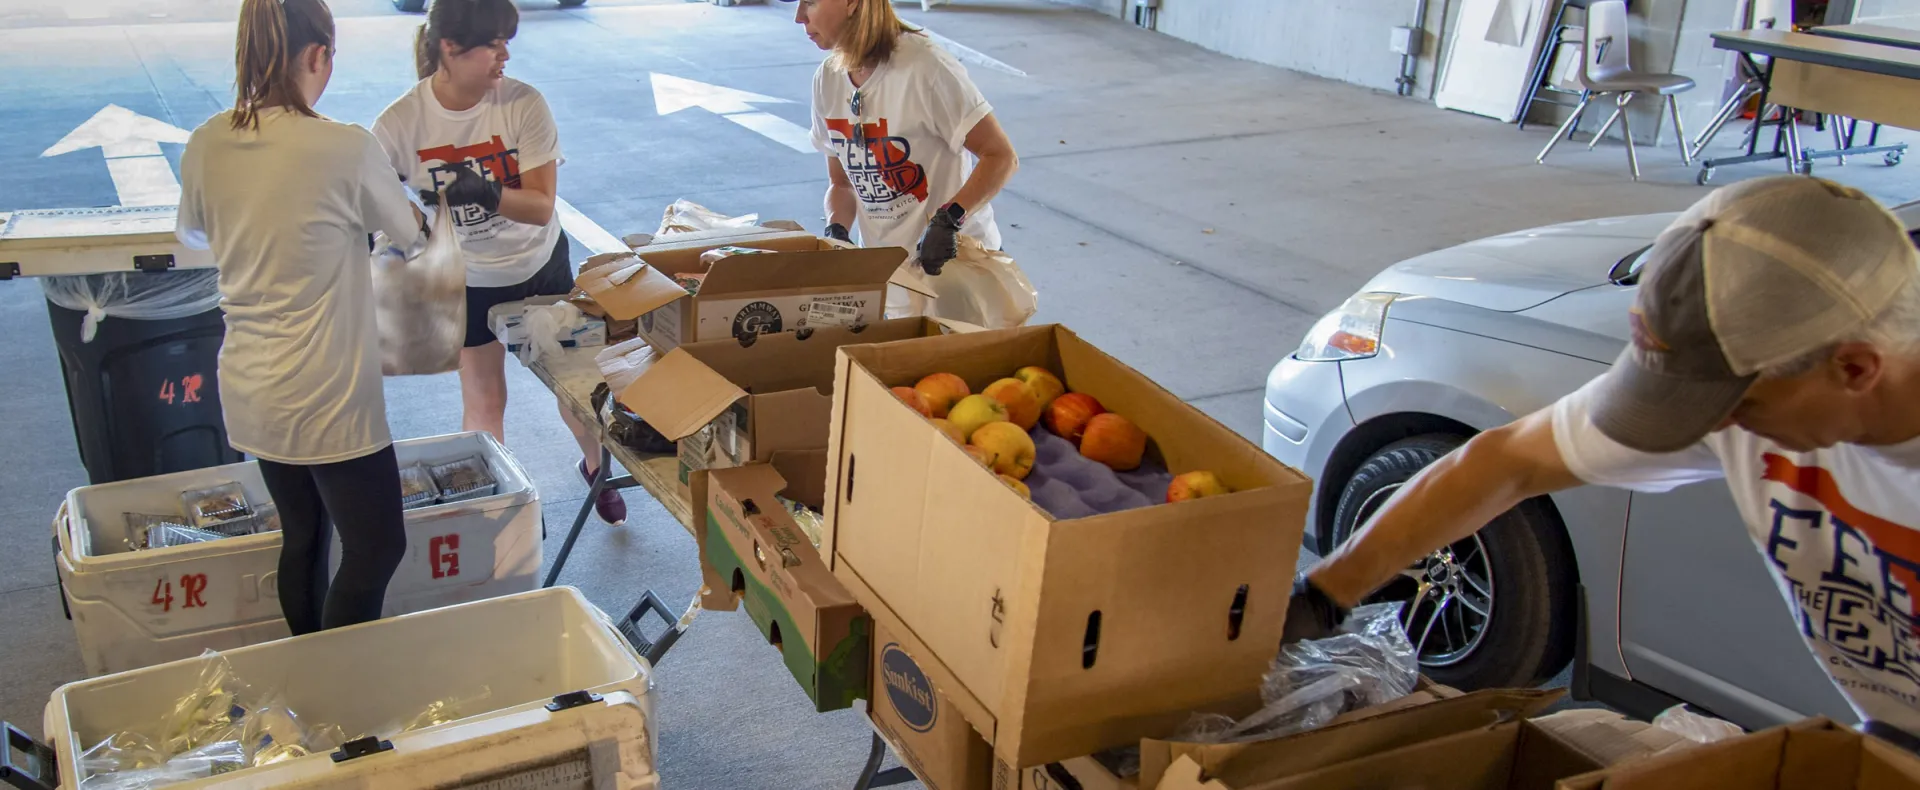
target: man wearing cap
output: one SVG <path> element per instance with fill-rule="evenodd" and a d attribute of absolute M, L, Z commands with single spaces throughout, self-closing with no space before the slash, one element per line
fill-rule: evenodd
<path fill-rule="evenodd" d="M 1815 178 L 1783 176 L 1748 181 L 1718 190 L 1694 205 L 1663 232 L 1648 254 L 1630 321 L 1632 342 L 1609 371 L 1550 407 L 1478 436 L 1415 476 L 1356 536 L 1312 568 L 1298 583 L 1288 614 L 1287 639 L 1323 636 L 1369 593 L 1431 551 L 1462 539 L 1525 499 L 1589 483 L 1654 493 L 1723 476 L 1807 643 L 1862 719 L 1920 734 L 1920 639 L 1914 630 L 1920 585 L 1920 281 L 1915 247 L 1895 216 L 1859 191 Z"/>

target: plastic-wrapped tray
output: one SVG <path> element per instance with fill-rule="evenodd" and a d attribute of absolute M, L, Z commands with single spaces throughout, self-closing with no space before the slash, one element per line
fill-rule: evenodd
<path fill-rule="evenodd" d="M 493 495 L 497 490 L 497 483 L 483 457 L 477 455 L 455 461 L 432 466 L 429 470 L 432 481 L 440 490 L 439 501 L 445 503 L 465 501 Z"/>
<path fill-rule="evenodd" d="M 244 489 L 240 484 L 230 482 L 215 486 L 183 492 L 181 498 L 187 517 L 189 526 L 204 529 L 216 524 L 249 517 L 251 513 Z"/>
<path fill-rule="evenodd" d="M 156 549 L 224 539 L 232 536 L 216 532 L 177 525 L 161 524 L 148 530 L 145 537 L 145 549 Z"/>
<path fill-rule="evenodd" d="M 403 508 L 408 510 L 433 505 L 439 501 L 440 493 L 428 468 L 423 464 L 400 467 L 401 497 Z"/>
<path fill-rule="evenodd" d="M 128 512 L 123 515 L 128 528 L 127 550 L 134 551 L 148 548 L 148 537 L 151 530 L 164 526 L 188 528 L 185 517 L 177 515 L 159 515 L 135 513 Z"/>
<path fill-rule="evenodd" d="M 270 502 L 255 507 L 251 522 L 251 534 L 258 534 L 281 531 L 282 526 L 279 512 L 276 504 Z"/>

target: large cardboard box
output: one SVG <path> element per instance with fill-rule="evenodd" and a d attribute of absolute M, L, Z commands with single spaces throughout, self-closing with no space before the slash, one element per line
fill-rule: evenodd
<path fill-rule="evenodd" d="M 1037 326 L 841 348 L 832 415 L 828 525 L 834 571 L 872 616 L 891 631 L 1011 767 L 1020 768 L 1076 757 L 1170 731 L 1191 712 L 1257 687 L 1278 645 L 1311 486 L 1307 479 L 1064 327 Z M 936 372 L 956 373 L 977 390 L 1025 365 L 1043 365 L 1147 431 L 1171 471 L 1212 470 L 1236 493 L 1073 520 L 1057 520 L 1006 486 L 888 390 Z"/>
<path fill-rule="evenodd" d="M 1563 780 L 1558 785 L 1559 790 L 1841 790 L 1920 790 L 1920 758 L 1884 741 L 1864 735 L 1823 718 L 1816 718 L 1723 741 L 1674 751 Z"/>
<path fill-rule="evenodd" d="M 842 585 L 834 579 L 820 555 L 780 497 L 818 509 L 824 494 L 825 451 L 775 455 L 773 462 L 712 471 L 708 481 L 709 501 L 702 511 L 704 556 L 770 643 L 781 653 L 787 667 L 820 712 L 847 708 L 868 694 L 871 652 L 869 619 Z"/>
<path fill-rule="evenodd" d="M 613 266 L 594 258 L 575 282 L 615 319 L 639 318 L 639 334 L 655 349 L 664 353 L 685 344 L 817 328 L 867 326 L 883 319 L 886 290 L 908 253 L 900 248 L 854 248 L 800 232 L 696 241 L 673 241 L 640 248 L 627 263 L 616 252 Z M 690 294 L 672 275 L 704 269 L 701 254 L 720 245 L 766 250 L 765 254 L 737 255 L 713 262 L 697 294 Z M 901 275 L 902 287 L 921 287 L 909 275 Z"/>
<path fill-rule="evenodd" d="M 678 492 L 698 515 L 706 507 L 709 470 L 772 460 L 775 454 L 826 448 L 836 349 L 842 345 L 900 340 L 968 328 L 919 318 L 883 321 L 863 328 L 835 328 L 755 337 L 748 343 L 729 340 L 690 344 L 665 352 L 649 351 L 632 383 L 620 392 L 617 400 L 678 446 L 679 462 Z M 725 580 L 712 574 L 712 564 L 702 561 L 705 574 L 702 607 L 730 611 L 736 604 Z M 696 523 L 694 533 L 704 543 L 705 530 Z"/>
<path fill-rule="evenodd" d="M 1481 731 L 1537 713 L 1563 695 L 1557 690 L 1491 689 L 1461 695 L 1446 686 L 1427 686 L 1400 700 L 1350 713 L 1321 728 L 1267 741 L 1233 744 L 1202 744 L 1152 740 L 1142 742 L 1140 786 L 1165 790 L 1242 790 L 1310 772 L 1456 734 Z"/>

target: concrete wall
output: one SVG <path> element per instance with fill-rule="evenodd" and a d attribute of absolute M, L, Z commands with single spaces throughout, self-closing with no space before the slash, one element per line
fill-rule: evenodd
<path fill-rule="evenodd" d="M 1161 32 L 1233 56 L 1379 89 L 1393 90 L 1402 58 L 1388 50 L 1389 29 L 1396 26 L 1414 24 L 1416 0 L 1319 0 L 1315 2 L 1272 0 L 1162 0 L 1157 29 Z"/>

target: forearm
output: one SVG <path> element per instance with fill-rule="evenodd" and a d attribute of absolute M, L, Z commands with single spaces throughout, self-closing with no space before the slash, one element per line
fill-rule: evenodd
<path fill-rule="evenodd" d="M 555 195 L 532 189 L 518 188 L 502 189 L 498 213 L 513 221 L 524 224 L 545 226 L 553 219 L 555 208 Z"/>
<path fill-rule="evenodd" d="M 858 197 L 851 185 L 830 185 L 825 198 L 825 206 L 828 224 L 837 224 L 850 229 L 854 227 L 858 211 Z"/>
<path fill-rule="evenodd" d="M 1308 572 L 1312 581 L 1342 606 L 1351 607 L 1428 553 L 1463 539 L 1527 498 L 1577 485 L 1580 481 L 1564 468 L 1552 446 L 1551 429 L 1538 414 L 1518 425 L 1484 433 L 1421 471 L 1376 512 L 1371 521 Z M 1529 431 L 1545 431 L 1543 450 L 1540 435 L 1526 436 Z"/>
<path fill-rule="evenodd" d="M 980 156 L 972 173 L 951 201 L 970 211 L 986 204 L 1000 193 L 1018 169 L 1018 156 L 1010 151 Z"/>

